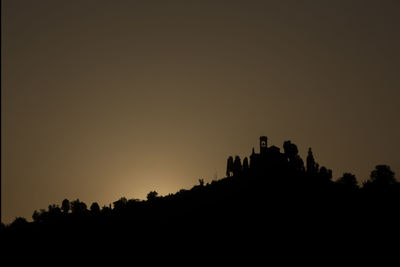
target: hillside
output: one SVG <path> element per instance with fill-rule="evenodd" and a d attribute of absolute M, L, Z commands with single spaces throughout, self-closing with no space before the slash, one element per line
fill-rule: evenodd
<path fill-rule="evenodd" d="M 146 201 L 142 200 L 121 198 L 113 203 L 113 207 L 100 207 L 93 203 L 89 210 L 86 205 L 78 200 L 70 202 L 66 199 L 61 206 L 51 204 L 48 210 L 34 213 L 34 222 L 29 223 L 21 217 L 0 231 L 4 243 L 29 244 L 34 240 L 53 244 L 79 242 L 99 245 L 110 239 L 114 243 L 123 240 L 134 240 L 136 244 L 149 244 L 177 240 L 190 244 L 212 240 L 226 244 L 240 240 L 252 240 L 257 239 L 279 244 L 288 240 L 295 243 L 306 239 L 321 243 L 331 240 L 349 239 L 354 241 L 373 236 L 378 237 L 386 234 L 394 237 L 398 230 L 399 221 L 398 214 L 400 203 L 400 186 L 389 166 L 379 165 L 372 171 L 370 180 L 359 186 L 353 174 L 346 174 L 336 181 L 332 181 L 332 173 L 328 168 L 318 166 L 313 157 L 311 148 L 305 164 L 299 156 L 296 145 L 285 141 L 283 154 L 276 146 L 268 147 L 262 136 L 260 142 L 260 154 L 253 151 L 249 163 L 247 158 L 242 161 L 239 157 L 229 157 L 227 161 L 227 177 L 206 184 L 201 180 L 193 188 L 165 196 L 157 196 L 157 192 L 150 192 Z"/>

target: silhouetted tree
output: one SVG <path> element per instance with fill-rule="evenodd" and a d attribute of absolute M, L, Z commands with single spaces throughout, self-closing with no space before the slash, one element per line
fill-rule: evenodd
<path fill-rule="evenodd" d="M 96 214 L 100 213 L 100 208 L 98 203 L 97 202 L 93 202 L 90 207 L 90 209 L 91 213 Z"/>
<path fill-rule="evenodd" d="M 142 201 L 139 199 L 132 198 L 134 199 L 129 199 L 128 202 L 128 204 L 133 205 L 138 203 Z"/>
<path fill-rule="evenodd" d="M 36 210 L 35 210 L 32 216 L 32 218 L 34 222 L 38 222 L 40 218 L 40 213 Z"/>
<path fill-rule="evenodd" d="M 58 206 L 58 205 L 53 204 L 48 206 L 48 216 L 51 218 L 55 218 L 59 217 L 61 213 L 61 209 Z"/>
<path fill-rule="evenodd" d="M 48 220 L 50 216 L 49 212 L 44 209 L 40 209 L 39 211 L 35 210 L 32 216 L 33 221 L 36 222 L 42 222 Z"/>
<path fill-rule="evenodd" d="M 230 177 L 233 172 L 234 166 L 233 168 L 234 164 L 234 161 L 232 156 L 229 156 L 227 160 L 227 164 L 226 175 L 228 177 Z"/>
<path fill-rule="evenodd" d="M 22 217 L 18 217 L 11 223 L 10 227 L 16 228 L 20 228 L 24 227 L 29 224 L 28 223 L 26 219 Z"/>
<path fill-rule="evenodd" d="M 246 156 L 243 161 L 243 172 L 247 172 L 249 168 L 249 164 L 248 159 Z"/>
<path fill-rule="evenodd" d="M 204 185 L 204 179 L 199 179 L 199 183 L 202 188 Z"/>
<path fill-rule="evenodd" d="M 61 213 L 61 210 L 58 205 L 54 204 L 52 204 L 48 206 L 48 211 L 51 212 L 56 211 L 60 211 Z"/>
<path fill-rule="evenodd" d="M 303 160 L 302 159 L 300 156 L 297 156 L 293 162 L 293 165 L 296 170 L 304 172 L 305 169 Z"/>
<path fill-rule="evenodd" d="M 285 156 L 290 160 L 291 159 L 295 159 L 298 154 L 298 149 L 296 145 L 291 143 L 291 141 L 285 141 L 283 145 L 284 151 Z"/>
<path fill-rule="evenodd" d="M 68 199 L 64 199 L 62 202 L 62 204 L 61 208 L 64 213 L 68 213 L 70 209 L 70 203 Z"/>
<path fill-rule="evenodd" d="M 304 163 L 300 156 L 298 154 L 298 150 L 297 146 L 289 141 L 285 141 L 283 145 L 284 151 L 284 155 L 290 166 L 294 169 L 298 171 L 304 171 Z"/>
<path fill-rule="evenodd" d="M 341 177 L 336 181 L 339 185 L 340 184 L 344 185 L 350 188 L 358 188 L 358 183 L 355 175 L 350 173 L 344 173 L 342 177 Z"/>
<path fill-rule="evenodd" d="M 45 217 L 47 213 L 45 209 L 40 209 L 39 214 L 40 217 Z"/>
<path fill-rule="evenodd" d="M 152 191 L 148 193 L 147 198 L 148 201 L 151 201 L 157 198 L 158 194 L 156 191 Z"/>
<path fill-rule="evenodd" d="M 111 213 L 111 208 L 105 205 L 104 205 L 101 210 L 102 215 L 103 214 L 107 214 L 106 215 Z"/>
<path fill-rule="evenodd" d="M 309 148 L 307 159 L 307 173 L 312 174 L 316 174 L 318 171 L 319 166 L 316 163 L 314 159 L 313 153 L 311 148 Z"/>
<path fill-rule="evenodd" d="M 235 159 L 233 165 L 233 174 L 235 175 L 239 175 L 242 171 L 242 167 L 241 160 L 239 156 L 235 156 Z"/>
<path fill-rule="evenodd" d="M 87 207 L 85 203 L 80 201 L 78 199 L 74 201 L 73 200 L 70 204 L 71 206 L 71 210 L 73 214 L 81 214 L 87 211 Z"/>
<path fill-rule="evenodd" d="M 332 179 L 332 170 L 328 169 L 324 166 L 319 169 L 319 177 L 325 181 L 328 181 Z"/>
<path fill-rule="evenodd" d="M 119 210 L 123 209 L 126 205 L 127 203 L 127 199 L 125 197 L 121 197 L 120 199 L 114 202 L 113 201 L 114 209 Z"/>
<path fill-rule="evenodd" d="M 377 165 L 370 175 L 370 180 L 372 184 L 377 185 L 384 186 L 391 185 L 396 183 L 395 174 L 388 165 Z"/>

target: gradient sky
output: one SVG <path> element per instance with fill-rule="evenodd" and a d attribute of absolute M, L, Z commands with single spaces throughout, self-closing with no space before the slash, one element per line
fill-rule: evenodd
<path fill-rule="evenodd" d="M 321 1 L 164 1 L 4 0 L 2 11 L 2 83 L 1 88 L 2 148 L 1 152 L 2 198 L 2 221 L 9 223 L 18 215 L 30 220 L 34 209 L 46 208 L 51 203 L 60 204 L 64 198 L 82 200 L 89 206 L 94 201 L 106 205 L 122 197 L 144 199 L 151 189 L 163 195 L 190 188 L 202 177 L 207 182 L 224 176 L 227 156 L 236 154 L 242 157 L 249 155 L 253 146 L 258 150 L 258 136 L 269 136 L 269 143 L 282 147 L 283 141 L 290 140 L 298 145 L 301 156 L 305 159 L 308 147 L 312 147 L 317 162 L 332 169 L 334 179 L 346 172 L 354 172 L 360 181 L 365 180 L 377 164 L 389 164 L 400 178 L 400 126 L 399 119 L 400 75 L 400 2 L 395 0 L 379 1 Z"/>

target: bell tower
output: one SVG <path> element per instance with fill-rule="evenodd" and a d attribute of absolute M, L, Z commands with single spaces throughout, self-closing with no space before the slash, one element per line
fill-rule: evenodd
<path fill-rule="evenodd" d="M 267 151 L 267 139 L 269 139 L 265 136 L 260 136 L 260 154 L 262 155 L 266 155 Z"/>

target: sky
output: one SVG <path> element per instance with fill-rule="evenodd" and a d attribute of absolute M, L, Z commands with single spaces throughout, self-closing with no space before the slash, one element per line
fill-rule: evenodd
<path fill-rule="evenodd" d="M 2 4 L 1 135 L 1 196 L 2 222 L 9 223 L 19 215 L 30 220 L 34 210 L 45 209 L 51 204 L 61 204 L 63 199 L 79 199 L 89 206 L 93 201 L 105 206 L 122 197 L 145 199 L 148 192 L 154 190 L 163 195 L 190 188 L 202 178 L 207 182 L 224 177 L 227 156 L 248 156 L 254 146 L 258 152 L 258 137 L 268 135 L 270 145 L 281 147 L 285 140 L 290 140 L 297 145 L 304 160 L 311 146 L 317 162 L 333 170 L 334 180 L 346 172 L 354 173 L 359 181 L 364 181 L 377 164 L 388 164 L 400 179 L 400 125 L 399 120 L 400 70 L 400 2 L 395 0 L 371 1 L 338 0 L 221 1 L 170 1 L 4 0 Z"/>

